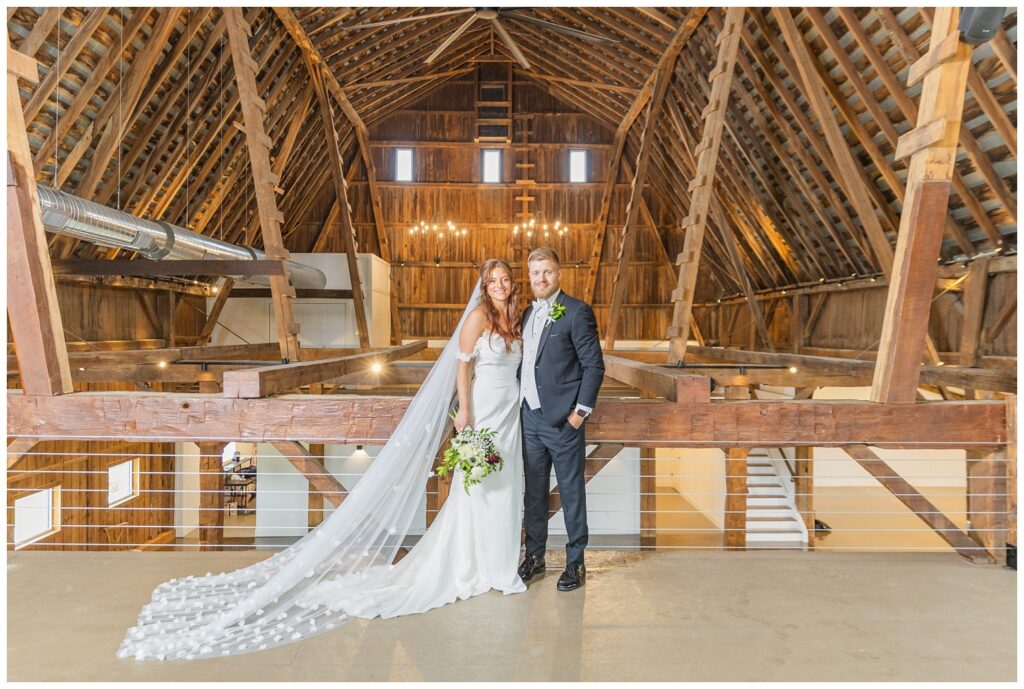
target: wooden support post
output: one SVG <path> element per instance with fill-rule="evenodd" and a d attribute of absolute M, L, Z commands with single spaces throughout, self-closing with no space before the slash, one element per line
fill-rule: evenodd
<path fill-rule="evenodd" d="M 224 539 L 224 502 L 225 480 L 222 459 L 225 444 L 214 442 L 199 442 L 200 496 L 199 523 L 199 534 L 200 550 L 222 550 Z"/>
<path fill-rule="evenodd" d="M 874 477 L 902 503 L 930 527 L 960 555 L 975 563 L 993 563 L 994 561 L 983 548 L 979 548 L 973 539 L 962 531 L 931 502 L 865 445 L 843 445 L 843 450 Z"/>
<path fill-rule="evenodd" d="M 1005 561 L 1005 550 L 1007 539 L 1007 465 L 1003 451 L 990 452 L 967 450 L 966 455 L 967 506 L 968 534 L 976 543 L 984 548 L 995 561 Z"/>
<path fill-rule="evenodd" d="M 807 543 L 809 549 L 813 549 L 815 542 L 815 531 L 814 527 L 815 517 L 813 502 L 814 481 L 813 458 L 813 448 L 801 446 L 795 448 L 796 456 L 795 464 L 796 470 L 795 483 L 796 507 L 807 530 Z M 809 389 L 812 395 L 813 389 Z"/>
<path fill-rule="evenodd" d="M 791 329 L 791 346 L 793 354 L 800 354 L 804 340 L 804 326 L 808 319 L 808 298 L 804 295 L 795 295 L 790 303 L 791 305 L 791 317 L 790 321 Z"/>
<path fill-rule="evenodd" d="M 226 7 L 224 13 L 244 124 L 246 141 L 255 188 L 257 205 L 265 253 L 269 259 L 287 260 L 291 256 L 284 248 L 281 233 L 283 217 L 277 205 L 275 188 L 280 178 L 273 173 L 269 155 L 270 139 L 265 132 L 264 119 L 266 105 L 259 94 L 256 78 L 256 64 L 251 55 L 248 38 L 251 32 L 240 8 Z M 273 296 L 275 322 L 282 360 L 295 361 L 300 360 L 298 336 L 300 326 L 294 319 L 291 300 L 295 293 L 285 276 L 270 276 L 270 283 Z"/>
<path fill-rule="evenodd" d="M 308 494 L 308 507 L 307 520 L 308 528 L 311 530 L 318 526 L 323 521 L 325 504 L 324 495 L 321 493 L 311 489 Z M 310 443 L 309 448 L 309 454 L 323 464 L 325 452 L 325 444 Z"/>
<path fill-rule="evenodd" d="M 341 231 L 353 296 L 353 302 L 360 346 L 364 348 L 370 347 L 369 335 L 362 287 L 358 269 L 358 251 L 352 217 L 352 210 L 347 195 L 347 190 L 339 141 L 334 121 L 333 109 L 327 95 L 323 65 L 315 63 L 307 58 L 307 64 L 319 102 L 323 124 L 327 140 L 328 156 L 330 162 L 332 179 L 334 183 L 341 224 Z"/>
<path fill-rule="evenodd" d="M 27 395 L 58 395 L 72 392 L 73 388 L 63 327 L 39 204 L 18 83 L 19 78 L 35 83 L 38 79 L 38 66 L 35 60 L 8 48 L 7 73 L 7 135 L 8 157 L 7 184 L 7 313 L 16 348 L 22 388 Z"/>
<path fill-rule="evenodd" d="M 1006 441 L 1005 450 L 1006 472 L 1006 491 L 1007 495 L 1006 512 L 1007 531 L 1006 542 L 1016 547 L 1017 542 L 1017 440 L 1016 395 L 1005 395 L 1006 417 Z"/>
<path fill-rule="evenodd" d="M 959 351 L 961 355 L 959 364 L 963 366 L 977 366 L 982 323 L 984 314 L 988 279 L 988 260 L 978 260 L 970 263 L 962 295 L 962 301 L 964 312 Z"/>
<path fill-rule="evenodd" d="M 725 470 L 726 474 L 725 525 L 724 545 L 727 550 L 746 550 L 747 508 L 747 462 L 748 450 L 744 448 L 730 448 L 726 450 Z M 749 386 L 728 386 L 725 393 L 726 400 L 749 400 L 751 396 Z"/>
<path fill-rule="evenodd" d="M 747 306 L 750 312 L 752 329 L 756 329 L 766 347 L 770 351 L 775 351 L 750 278 L 739 253 L 738 245 L 733 225 L 729 223 L 724 210 L 717 199 L 712 198 L 712 210 L 716 217 L 716 222 L 721 231 L 722 241 L 738 278 L 747 301 Z M 751 340 L 751 349 L 756 348 L 756 340 L 752 335 Z"/>
<path fill-rule="evenodd" d="M 744 9 L 733 7 L 727 10 L 724 25 L 720 33 L 718 58 L 711 74 L 715 75 L 711 82 L 712 87 L 701 140 L 697 147 L 699 151 L 693 187 L 691 191 L 689 215 L 684 221 L 685 236 L 683 252 L 676 259 L 679 269 L 677 286 L 672 295 L 673 317 L 668 333 L 669 343 L 669 364 L 684 360 L 689 334 L 689 325 L 704 234 L 709 214 L 715 176 L 715 171 L 727 107 L 744 19 Z"/>
<path fill-rule="evenodd" d="M 936 260 L 938 256 L 965 97 L 967 70 L 970 64 L 971 45 L 958 43 L 954 54 L 925 75 L 916 129 L 900 138 L 896 158 L 911 156 L 907 179 L 907 192 L 902 212 L 885 313 L 871 393 L 871 400 L 886 403 L 914 403 L 920 378 L 920 364 L 927 334 L 928 315 L 936 278 Z M 929 54 L 939 50 L 944 41 L 957 34 L 958 8 L 938 8 L 933 23 Z M 914 135 L 936 122 L 943 122 L 941 136 L 924 145 L 912 144 Z"/>
<path fill-rule="evenodd" d="M 218 289 L 218 293 L 200 333 L 195 343 L 196 346 L 205 346 L 209 344 L 212 334 L 234 285 L 234 279 L 225 277 L 222 281 Z"/>
<path fill-rule="evenodd" d="M 640 549 L 655 549 L 657 545 L 657 486 L 656 475 L 657 471 L 656 448 L 640 447 Z"/>

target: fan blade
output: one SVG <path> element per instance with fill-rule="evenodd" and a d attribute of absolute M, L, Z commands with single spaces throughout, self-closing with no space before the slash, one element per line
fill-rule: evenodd
<path fill-rule="evenodd" d="M 476 19 L 476 12 L 473 12 L 473 15 L 464 21 L 463 25 L 457 29 L 448 37 L 431 53 L 423 61 L 429 64 L 437 58 L 437 55 L 441 54 L 446 48 L 455 43 L 456 39 L 463 35 L 469 27 Z"/>
<path fill-rule="evenodd" d="M 419 21 L 444 16 L 469 12 L 475 12 L 475 8 L 463 8 L 461 9 L 448 11 L 389 20 L 385 20 L 377 22 L 341 27 L 341 30 L 350 31 L 369 28 L 374 28 L 402 23 Z"/>
<path fill-rule="evenodd" d="M 502 41 L 509 49 L 519 64 L 525 69 L 531 69 L 531 65 L 511 36 L 498 18 L 489 19 Z"/>
<path fill-rule="evenodd" d="M 499 10 L 499 15 L 506 18 L 533 24 L 540 27 L 556 32 L 593 42 L 610 47 L 616 45 L 618 41 L 616 40 L 581 31 L 534 17 L 507 10 Z"/>

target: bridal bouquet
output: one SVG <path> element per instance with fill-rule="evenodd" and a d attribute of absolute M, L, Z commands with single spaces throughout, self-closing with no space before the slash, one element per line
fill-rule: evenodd
<path fill-rule="evenodd" d="M 457 467 L 462 471 L 464 488 L 468 495 L 470 486 L 478 484 L 493 471 L 499 471 L 503 468 L 504 460 L 498 452 L 493 440 L 494 431 L 487 428 L 474 430 L 468 426 L 452 438 L 451 443 L 444 453 L 443 460 L 434 473 L 440 477 L 445 477 Z"/>

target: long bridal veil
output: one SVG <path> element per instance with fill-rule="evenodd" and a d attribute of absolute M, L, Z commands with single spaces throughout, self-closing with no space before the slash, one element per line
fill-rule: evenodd
<path fill-rule="evenodd" d="M 118 657 L 142 660 L 191 659 L 253 652 L 305 638 L 334 628 L 348 620 L 350 610 L 304 602 L 304 595 L 323 581 L 371 581 L 389 568 L 412 524 L 444 430 L 457 372 L 458 333 L 468 315 L 479 302 L 480 286 L 478 282 L 455 330 L 387 443 L 341 505 L 319 526 L 290 547 L 257 564 L 233 572 L 175 579 L 158 586 L 119 648 Z"/>

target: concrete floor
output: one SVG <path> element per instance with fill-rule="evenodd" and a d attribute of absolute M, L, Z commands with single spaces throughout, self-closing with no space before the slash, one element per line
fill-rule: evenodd
<path fill-rule="evenodd" d="M 505 596 L 493 592 L 420 615 L 390 620 L 354 621 L 334 631 L 299 643 L 234 658 L 156 663 L 116 659 L 116 648 L 154 587 L 168 578 L 243 566 L 267 556 L 263 552 L 37 553 L 8 553 L 8 681 L 87 681 L 592 680 L 817 680 L 1016 681 L 1016 573 L 997 566 L 972 566 L 954 555 L 921 553 L 687 552 L 588 552 L 589 581 L 580 592 L 557 593 L 553 573 L 534 582 L 525 594 Z"/>

